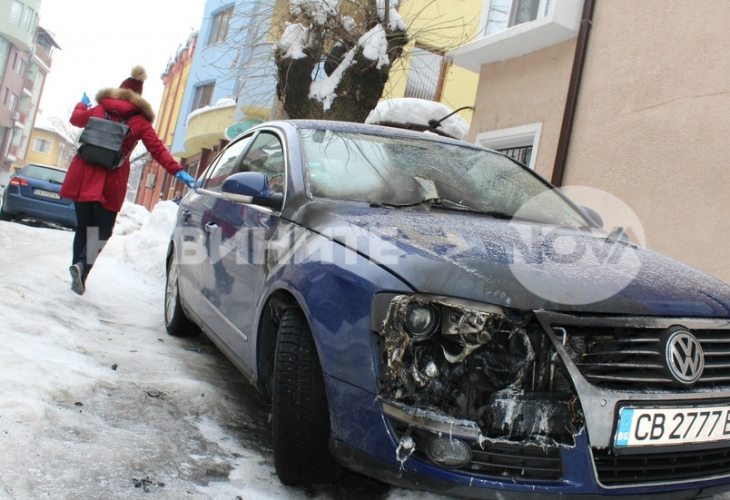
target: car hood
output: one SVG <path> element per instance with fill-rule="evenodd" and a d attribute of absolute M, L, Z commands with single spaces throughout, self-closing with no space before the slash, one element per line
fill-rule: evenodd
<path fill-rule="evenodd" d="M 470 299 L 522 310 L 542 309 L 569 312 L 700 317 L 730 317 L 730 287 L 718 280 L 668 257 L 638 246 L 614 240 L 602 232 L 444 211 L 422 207 L 407 209 L 392 209 L 368 206 L 361 203 L 323 201 L 308 202 L 299 212 L 295 222 L 353 249 L 394 274 L 418 292 Z"/>

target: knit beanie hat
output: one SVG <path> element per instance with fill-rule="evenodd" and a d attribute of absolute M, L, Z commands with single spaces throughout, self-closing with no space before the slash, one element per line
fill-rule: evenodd
<path fill-rule="evenodd" d="M 131 77 L 124 80 L 120 86 L 120 88 L 129 89 L 136 93 L 141 95 L 143 90 L 143 83 L 147 77 L 145 69 L 141 66 L 135 66 L 132 70 Z"/>

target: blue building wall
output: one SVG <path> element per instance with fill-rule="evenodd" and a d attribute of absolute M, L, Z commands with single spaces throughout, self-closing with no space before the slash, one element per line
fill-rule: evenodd
<path fill-rule="evenodd" d="M 245 113 L 240 109 L 249 106 L 270 107 L 275 93 L 275 69 L 271 53 L 273 44 L 264 42 L 265 35 L 269 29 L 274 0 L 208 0 L 205 5 L 204 15 L 199 32 L 199 38 L 185 89 L 178 121 L 176 125 L 172 147 L 173 152 L 183 151 L 187 129 L 186 122 L 189 115 L 193 110 L 194 95 L 199 86 L 215 83 L 211 104 L 215 104 L 219 99 L 226 98 L 237 100 L 236 112 L 233 124 L 246 118 Z M 215 15 L 233 6 L 234 13 L 230 21 L 227 38 L 224 42 L 208 45 L 210 35 Z"/>

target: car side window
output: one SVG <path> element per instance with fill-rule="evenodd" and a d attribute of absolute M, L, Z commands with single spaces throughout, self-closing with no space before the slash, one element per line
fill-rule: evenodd
<path fill-rule="evenodd" d="M 280 139 L 274 134 L 266 132 L 261 132 L 256 138 L 237 169 L 237 172 L 241 172 L 254 171 L 264 173 L 267 177 L 270 189 L 276 192 L 284 192 L 284 179 L 285 171 L 283 149 Z"/>
<path fill-rule="evenodd" d="M 216 192 L 220 192 L 222 184 L 231 174 L 235 173 L 236 168 L 239 163 L 238 161 L 241 154 L 245 149 L 251 140 L 251 135 L 227 146 L 218 158 L 212 167 L 203 187 L 207 190 Z"/>

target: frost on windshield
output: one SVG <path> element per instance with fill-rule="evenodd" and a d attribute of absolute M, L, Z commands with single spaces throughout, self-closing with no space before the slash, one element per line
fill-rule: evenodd
<path fill-rule="evenodd" d="M 537 325 L 525 319 L 508 317 L 497 307 L 473 308 L 441 298 L 400 295 L 391 299 L 380 334 L 383 339 L 381 388 L 381 397 L 415 411 L 432 411 L 441 416 L 475 422 L 479 429 L 480 439 L 518 441 L 536 444 L 574 444 L 574 437 L 583 427 L 583 415 L 568 376 L 559 361 L 554 347 Z M 408 325 L 420 320 L 430 310 L 438 322 L 431 333 L 418 332 L 415 336 Z"/>

